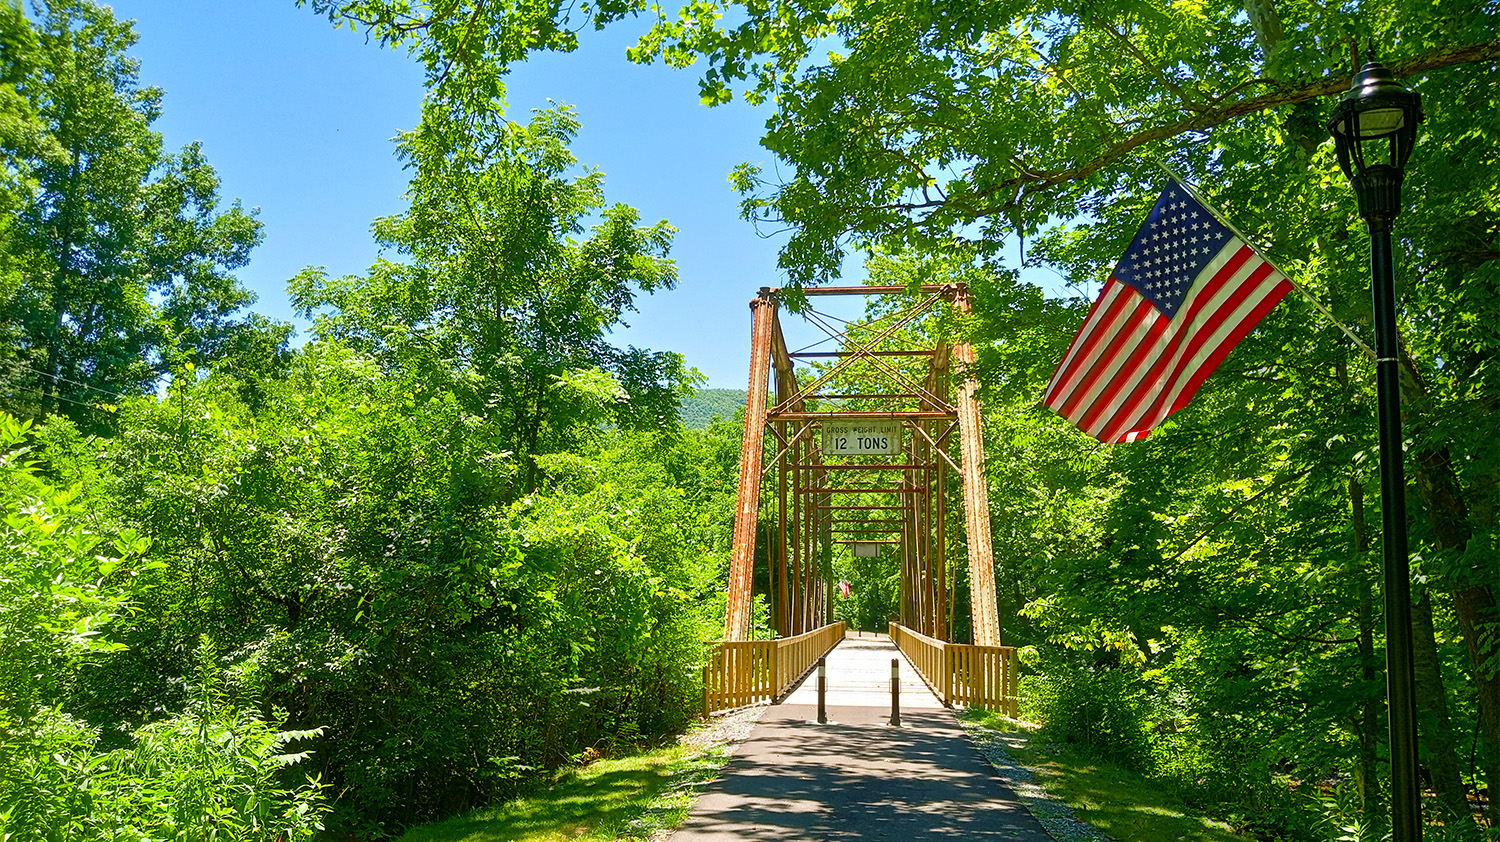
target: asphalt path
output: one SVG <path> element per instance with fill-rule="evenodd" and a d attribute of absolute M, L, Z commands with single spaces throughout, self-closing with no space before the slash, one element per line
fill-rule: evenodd
<path fill-rule="evenodd" d="M 901 727 L 890 726 L 890 660 L 900 652 L 882 637 L 846 640 L 828 656 L 828 724 L 816 722 L 816 671 L 782 704 L 770 708 L 724 768 L 719 779 L 705 789 L 671 842 L 789 842 L 793 840 L 895 840 L 910 842 L 933 840 L 1008 840 L 1012 842 L 1052 842 L 1011 789 L 1002 784 L 948 709 L 943 708 L 902 657 Z"/>

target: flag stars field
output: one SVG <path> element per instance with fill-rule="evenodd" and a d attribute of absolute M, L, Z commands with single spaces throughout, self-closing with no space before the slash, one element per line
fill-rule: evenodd
<path fill-rule="evenodd" d="M 1113 272 L 1046 390 L 1044 403 L 1102 442 L 1138 441 L 1185 404 L 1234 347 L 1292 287 L 1284 275 L 1232 232 L 1175 181 L 1166 188 Z"/>

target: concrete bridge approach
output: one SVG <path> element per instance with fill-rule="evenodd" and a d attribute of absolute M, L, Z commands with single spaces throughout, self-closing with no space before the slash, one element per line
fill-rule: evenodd
<path fill-rule="evenodd" d="M 933 840 L 1006 840 L 1010 842 L 1052 842 L 1046 832 L 971 743 L 951 711 L 944 707 L 886 635 L 851 633 L 827 657 L 827 724 L 817 722 L 817 674 L 815 670 L 781 704 L 771 706 L 716 780 L 701 795 L 672 842 L 762 842 L 883 840 L 914 842 Z M 890 665 L 893 658 L 900 661 L 901 726 L 890 726 Z"/>

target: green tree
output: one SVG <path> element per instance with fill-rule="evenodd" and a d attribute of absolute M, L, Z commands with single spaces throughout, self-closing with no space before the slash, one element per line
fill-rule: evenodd
<path fill-rule="evenodd" d="M 667 257 L 673 230 L 665 221 L 640 227 L 638 212 L 622 204 L 605 207 L 601 173 L 587 170 L 574 176 L 578 163 L 567 147 L 579 125 L 570 108 L 539 111 L 528 125 L 504 122 L 494 105 L 458 114 L 436 100 L 429 102 L 420 129 L 402 136 L 400 150 L 415 168 L 409 212 L 376 221 L 379 242 L 407 257 L 407 261 L 381 260 L 365 275 L 331 279 L 319 270 L 306 270 L 289 284 L 295 305 L 305 317 L 316 317 L 315 335 L 344 342 L 373 354 L 391 369 L 435 378 L 470 412 L 485 416 L 519 460 L 512 495 L 536 489 L 542 479 L 535 456 L 574 449 L 604 422 L 637 429 L 677 428 L 677 405 L 691 381 L 679 354 L 611 346 L 607 335 L 633 307 L 634 295 L 673 287 L 676 267 Z M 585 239 L 575 241 L 590 213 L 599 215 Z"/>
<path fill-rule="evenodd" d="M 312 342 L 296 355 L 287 379 L 267 384 L 262 405 L 252 414 L 241 400 L 237 382 L 222 375 L 174 380 L 165 399 L 139 398 L 123 406 L 119 433 L 105 441 L 97 504 L 153 536 L 152 558 L 168 565 L 116 634 L 131 647 L 84 672 L 74 693 L 103 727 L 122 720 L 136 733 L 165 711 L 189 707 L 196 643 L 205 637 L 238 698 L 285 711 L 290 729 L 324 728 L 311 761 L 334 796 L 330 829 L 378 836 L 512 794 L 590 745 L 626 747 L 680 728 L 701 701 L 696 668 L 704 639 L 723 607 L 712 586 L 734 493 L 712 464 L 671 434 L 600 437 L 575 451 L 537 458 L 546 478 L 543 488 L 512 503 L 503 500 L 513 462 L 495 428 L 426 376 L 393 374 L 378 361 L 333 342 Z"/>
<path fill-rule="evenodd" d="M 48 134 L 33 105 L 20 90 L 20 85 L 33 71 L 36 48 L 35 34 L 18 1 L 0 4 L 0 174 L 0 244 L 0 309 L 15 296 L 21 285 L 21 267 L 12 257 L 10 247 L 17 217 L 34 187 L 29 164 L 38 158 L 59 154 L 52 137 Z M 21 336 L 15 325 L 0 323 L 0 389 L 10 393 L 21 370 L 16 351 Z"/>
<path fill-rule="evenodd" d="M 128 22 L 117 21 L 110 10 L 82 0 L 61 0 L 43 7 L 34 30 L 30 66 L 15 84 L 44 127 L 50 153 L 25 155 L 24 170 L 34 185 L 4 242 L 5 260 L 20 280 L 14 294 L 0 298 L 0 322 L 15 336 L 17 347 L 9 406 L 35 414 L 61 413 L 90 424 L 101 423 L 95 405 L 115 402 L 121 394 L 148 390 L 173 364 L 210 362 L 224 355 L 249 333 L 284 343 L 287 329 L 255 318 L 235 319 L 233 313 L 255 300 L 231 275 L 261 238 L 261 225 L 237 203 L 221 210 L 218 178 L 196 143 L 174 154 L 163 152 L 161 137 L 149 127 L 160 114 L 161 91 L 139 85 L 138 62 L 127 54 L 137 39 Z"/>
<path fill-rule="evenodd" d="M 723 550 L 712 534 L 732 516 L 732 485 L 721 476 L 728 448 L 706 434 L 685 437 L 675 414 L 689 377 L 677 355 L 615 349 L 604 340 L 638 293 L 672 285 L 669 225 L 639 226 L 633 209 L 603 206 L 600 175 L 576 169 L 567 145 L 577 126 L 568 110 L 542 112 L 528 127 L 430 102 L 423 124 L 401 146 L 414 165 L 410 212 L 375 223 L 380 240 L 404 259 L 379 261 L 366 276 L 334 279 L 310 269 L 291 282 L 297 305 L 316 318 L 315 339 L 292 356 L 285 379 L 262 380 L 250 395 L 238 371 L 174 377 L 164 396 L 127 401 L 107 450 L 98 503 L 154 537 L 154 555 L 170 567 L 123 635 L 132 648 L 87 673 L 78 692 L 106 717 L 140 723 L 182 705 L 192 643 L 205 635 L 247 697 L 286 711 L 290 728 L 326 727 L 313 760 L 335 793 L 331 829 L 376 836 L 507 795 L 590 745 L 626 745 L 680 728 L 701 698 L 695 668 L 718 603 L 711 584 Z"/>

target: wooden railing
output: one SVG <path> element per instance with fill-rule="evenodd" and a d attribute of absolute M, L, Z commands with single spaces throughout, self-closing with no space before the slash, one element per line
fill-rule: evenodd
<path fill-rule="evenodd" d="M 818 660 L 845 637 L 845 623 L 837 622 L 794 637 L 771 640 L 734 642 L 719 641 L 712 643 L 708 663 L 704 668 L 703 706 L 705 714 L 720 710 L 779 699 L 792 689 L 812 668 Z"/>
<path fill-rule="evenodd" d="M 1018 693 L 1018 664 L 1015 648 L 948 643 L 913 631 L 893 622 L 890 626 L 890 636 L 945 706 L 962 705 L 990 709 L 1012 717 L 1019 716 Z"/>

